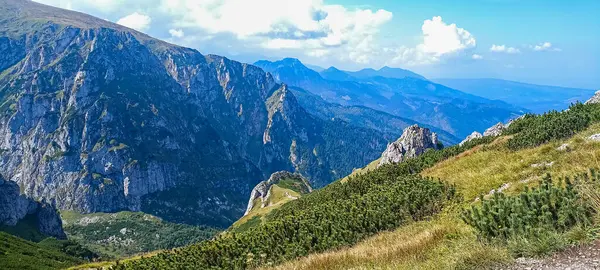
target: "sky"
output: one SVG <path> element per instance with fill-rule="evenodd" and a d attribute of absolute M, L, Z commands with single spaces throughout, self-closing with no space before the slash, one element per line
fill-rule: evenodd
<path fill-rule="evenodd" d="M 539 84 L 596 89 L 600 88 L 600 1 L 595 0 L 330 0 L 34 0 L 45 4 L 83 12 L 126 26 L 178 45 L 194 48 L 205 54 L 216 54 L 249 63 L 262 59 L 275 60 L 287 57 L 297 58 L 307 64 L 350 70 L 388 66 L 409 69 L 430 78 L 497 78 Z"/>

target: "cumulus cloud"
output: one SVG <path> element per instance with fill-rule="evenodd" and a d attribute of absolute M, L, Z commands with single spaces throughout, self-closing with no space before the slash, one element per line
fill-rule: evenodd
<path fill-rule="evenodd" d="M 423 37 L 423 44 L 420 45 L 422 51 L 426 53 L 430 53 L 438 56 L 459 51 L 476 46 L 476 40 L 467 30 L 457 27 L 456 24 L 447 24 L 443 22 L 442 17 L 437 16 L 430 20 L 425 20 L 422 27 Z"/>
<path fill-rule="evenodd" d="M 135 12 L 133 13 L 128 15 L 118 20 L 117 23 L 118 24 L 134 29 L 139 31 L 143 31 L 148 29 L 151 22 L 151 18 L 149 16 Z"/>
<path fill-rule="evenodd" d="M 183 38 L 185 35 L 183 30 L 179 29 L 170 29 L 169 32 L 171 36 L 171 37 L 176 38 Z"/>
<path fill-rule="evenodd" d="M 549 42 L 544 42 L 537 45 L 531 46 L 529 47 L 531 48 L 535 51 L 561 51 L 561 49 L 553 47 L 553 44 Z"/>
<path fill-rule="evenodd" d="M 509 47 L 505 45 L 499 45 L 493 44 L 490 49 L 491 52 L 502 53 L 515 54 L 520 53 L 520 50 L 517 48 L 513 47 Z"/>
<path fill-rule="evenodd" d="M 110 12 L 116 10 L 121 3 L 122 5 L 122 1 L 118 0 L 34 0 L 34 1 L 49 5 L 50 5 L 66 9 L 75 10 L 79 10 L 83 9 L 88 8 L 96 9 L 105 12 Z"/>
<path fill-rule="evenodd" d="M 477 54 L 473 54 L 471 58 L 475 60 L 480 60 L 484 58 L 482 55 Z"/>
<path fill-rule="evenodd" d="M 394 64 L 417 65 L 425 65 L 439 62 L 444 57 L 460 56 L 463 52 L 476 47 L 476 39 L 469 31 L 459 27 L 454 23 L 450 24 L 445 23 L 441 16 L 436 16 L 429 20 L 425 20 L 421 28 L 423 41 L 414 48 L 404 46 L 394 50 L 395 55 L 389 63 Z"/>
<path fill-rule="evenodd" d="M 347 55 L 353 53 L 347 58 L 362 62 L 367 60 L 365 55 L 373 50 L 372 45 L 374 35 L 379 32 L 380 27 L 392 18 L 392 13 L 382 9 L 376 10 L 356 8 L 349 9 L 341 5 L 329 5 L 320 0 L 264 0 L 258 1 L 236 0 L 162 0 L 160 7 L 174 18 L 173 25 L 179 28 L 195 28 L 211 34 L 229 34 L 247 44 L 255 43 L 260 47 L 267 49 L 288 50 L 303 50 L 304 54 L 317 56 L 328 55 L 334 52 Z"/>

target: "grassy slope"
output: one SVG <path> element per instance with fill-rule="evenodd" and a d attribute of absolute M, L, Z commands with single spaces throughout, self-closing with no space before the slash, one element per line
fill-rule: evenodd
<path fill-rule="evenodd" d="M 261 208 L 261 199 L 259 198 L 255 199 L 254 202 L 253 207 L 249 213 L 241 218 L 232 225 L 232 229 L 236 231 L 241 231 L 253 226 L 262 222 L 265 216 L 273 210 L 290 201 L 300 197 L 302 194 L 290 189 L 280 187 L 279 185 L 275 184 L 270 187 L 271 196 L 266 202 L 264 208 Z"/>
<path fill-rule="evenodd" d="M 463 193 L 466 200 L 473 200 L 481 194 L 487 194 L 490 190 L 499 188 L 505 183 L 511 184 L 508 192 L 520 191 L 525 185 L 534 183 L 547 173 L 550 173 L 554 176 L 571 176 L 577 173 L 585 172 L 590 168 L 600 167 L 600 143 L 591 141 L 587 139 L 590 135 L 600 133 L 600 124 L 596 124 L 569 139 L 550 143 L 534 148 L 517 151 L 511 151 L 504 148 L 502 142 L 504 138 L 499 138 L 493 146 L 480 147 L 440 163 L 422 173 L 425 176 L 443 179 L 457 185 Z M 569 143 L 571 151 L 560 151 L 556 149 L 564 143 Z M 531 165 L 554 162 L 552 166 L 545 166 L 533 167 Z"/>
<path fill-rule="evenodd" d="M 21 270 L 28 269 L 61 269 L 84 262 L 81 260 L 73 257 L 47 246 L 25 240 L 0 231 L 0 269 L 17 269 Z"/>
<path fill-rule="evenodd" d="M 106 258 L 119 258 L 160 249 L 167 249 L 186 245 L 212 237 L 218 231 L 214 229 L 181 224 L 177 224 L 164 221 L 154 216 L 142 213 L 132 212 L 106 213 L 98 213 L 83 215 L 72 212 L 64 211 L 61 214 L 64 222 L 63 226 L 70 239 L 77 242 L 95 252 L 101 254 Z M 125 229 L 124 234 L 120 231 Z"/>
<path fill-rule="evenodd" d="M 512 260 L 506 247 L 483 244 L 479 241 L 473 229 L 458 218 L 461 209 L 470 204 L 477 197 L 501 186 L 505 183 L 511 183 L 511 187 L 504 192 L 509 193 L 519 192 L 525 185 L 535 185 L 545 173 L 551 173 L 557 176 L 567 176 L 586 171 L 592 167 L 600 167 L 600 143 L 587 140 L 590 135 L 600 133 L 600 124 L 596 124 L 569 139 L 553 142 L 534 148 L 517 151 L 510 151 L 504 148 L 507 137 L 499 138 L 491 144 L 477 147 L 458 156 L 440 163 L 421 173 L 425 176 L 440 178 L 455 184 L 457 188 L 464 196 L 464 200 L 445 210 L 443 214 L 431 220 L 414 223 L 389 232 L 379 234 L 351 247 L 324 253 L 316 254 L 280 265 L 274 269 L 464 269 L 479 269 L 508 262 Z M 564 143 L 569 143 L 570 147 L 568 152 L 555 149 Z M 551 167 L 534 167 L 530 165 L 542 163 L 555 162 Z"/>

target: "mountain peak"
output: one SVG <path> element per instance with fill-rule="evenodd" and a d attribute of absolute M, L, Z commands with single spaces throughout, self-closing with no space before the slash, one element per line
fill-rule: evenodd
<path fill-rule="evenodd" d="M 422 128 L 415 124 L 406 128 L 403 132 L 402 136 L 396 141 L 388 145 L 387 149 L 383 153 L 380 161 L 377 167 L 387 164 L 393 164 L 401 162 L 407 159 L 416 157 L 424 153 L 428 149 L 439 149 L 438 143 L 437 134 L 432 132 L 427 128 Z"/>

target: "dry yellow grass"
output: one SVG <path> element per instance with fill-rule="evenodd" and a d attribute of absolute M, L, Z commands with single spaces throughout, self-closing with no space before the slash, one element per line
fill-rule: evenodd
<path fill-rule="evenodd" d="M 349 177 L 354 176 L 371 171 L 377 168 L 377 166 L 379 163 L 381 159 L 382 158 L 378 158 L 370 163 L 366 166 L 362 168 L 354 169 L 352 173 L 349 175 L 345 177 L 340 180 L 342 182 L 346 182 Z"/>
<path fill-rule="evenodd" d="M 471 228 L 455 217 L 455 213 L 446 213 L 433 220 L 413 223 L 393 231 L 381 233 L 366 240 L 354 246 L 333 251 L 312 255 L 274 267 L 263 269 L 278 270 L 305 270 L 370 269 L 442 269 L 475 268 L 482 267 L 491 263 L 501 264 L 511 261 L 508 252 L 504 249 L 488 245 L 483 245 L 476 241 L 476 237 Z"/>
<path fill-rule="evenodd" d="M 488 146 L 480 147 L 468 153 L 463 154 L 440 163 L 433 167 L 424 171 L 421 175 L 441 179 L 455 184 L 465 197 L 466 200 L 473 200 L 481 194 L 488 194 L 492 189 L 496 189 L 506 183 L 510 183 L 511 187 L 508 192 L 520 190 L 524 185 L 533 184 L 547 173 L 551 173 L 555 177 L 571 176 L 575 174 L 585 172 L 590 168 L 600 167 L 600 142 L 591 141 L 586 138 L 593 134 L 600 133 L 600 125 L 595 125 L 570 139 L 546 144 L 535 148 L 516 151 L 510 151 L 503 146 L 506 140 L 501 138 Z M 570 151 L 561 151 L 556 149 L 564 143 L 569 143 Z M 533 164 L 552 163 L 552 166 L 542 166 L 532 167 Z"/>

